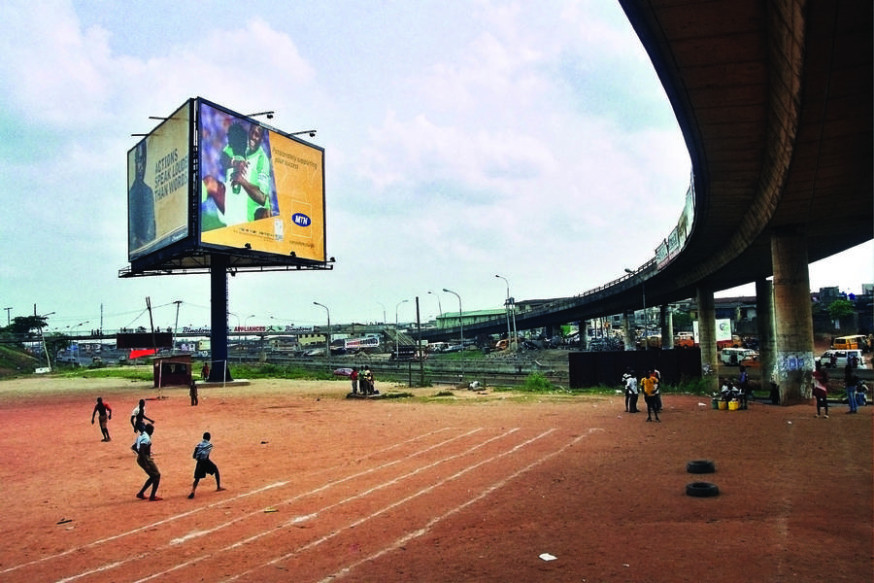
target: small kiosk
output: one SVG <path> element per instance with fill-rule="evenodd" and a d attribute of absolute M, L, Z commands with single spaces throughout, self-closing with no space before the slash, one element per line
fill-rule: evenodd
<path fill-rule="evenodd" d="M 153 372 L 154 388 L 160 388 L 171 386 L 190 386 L 192 378 L 192 360 L 190 355 L 178 355 L 170 357 L 155 358 L 153 362 Z"/>

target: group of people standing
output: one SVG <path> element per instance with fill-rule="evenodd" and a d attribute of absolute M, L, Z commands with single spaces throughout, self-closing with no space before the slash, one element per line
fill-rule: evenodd
<path fill-rule="evenodd" d="M 857 363 L 851 360 L 846 365 L 844 371 L 844 383 L 848 407 L 847 414 L 858 414 L 858 406 L 867 404 L 867 389 L 856 373 Z M 824 416 L 824 418 L 829 418 L 828 389 L 829 380 L 827 372 L 821 367 L 821 363 L 817 360 L 813 374 L 813 394 L 816 401 L 816 417 Z"/>
<path fill-rule="evenodd" d="M 631 369 L 622 376 L 625 390 L 625 412 L 630 413 L 636 413 L 640 412 L 637 405 L 640 393 L 643 393 L 647 409 L 647 422 L 655 421 L 660 423 L 659 413 L 662 408 L 661 395 L 659 389 L 659 385 L 661 378 L 658 370 L 650 369 L 638 380 Z"/>
<path fill-rule="evenodd" d="M 131 413 L 130 421 L 136 438 L 130 449 L 137 455 L 137 465 L 147 474 L 147 479 L 136 495 L 137 498 L 158 501 L 163 500 L 157 494 L 161 479 L 161 473 L 153 458 L 152 445 L 152 436 L 155 430 L 155 421 L 145 414 L 145 399 L 141 399 Z M 196 445 L 192 456 L 196 462 L 192 487 L 188 498 L 193 499 L 200 480 L 207 475 L 215 475 L 217 491 L 222 491 L 219 469 L 210 458 L 213 446 L 210 433 L 205 431 L 200 442 Z M 110 441 L 107 421 L 112 418 L 112 408 L 99 396 L 92 412 L 92 425 L 95 415 L 99 417 L 100 427 L 104 442 Z M 148 499 L 145 492 L 150 488 Z"/>
<path fill-rule="evenodd" d="M 359 372 L 357 368 L 353 368 L 350 375 L 352 395 L 358 395 L 359 393 L 366 396 L 378 394 L 375 388 L 375 378 L 369 366 L 365 365 L 362 371 Z"/>

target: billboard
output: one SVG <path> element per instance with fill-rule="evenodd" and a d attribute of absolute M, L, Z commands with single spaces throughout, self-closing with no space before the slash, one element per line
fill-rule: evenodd
<path fill-rule="evenodd" d="M 134 261 L 189 236 L 189 211 L 191 128 L 191 102 L 187 102 L 128 152 L 128 260 Z"/>
<path fill-rule="evenodd" d="M 234 272 L 301 269 L 333 269 L 333 258 L 327 260 L 325 225 L 324 149 L 200 98 L 192 98 L 164 121 L 128 152 L 128 268 L 119 271 L 119 277 L 211 272 L 213 265 L 231 266 Z"/>
<path fill-rule="evenodd" d="M 229 111 L 203 100 L 197 100 L 198 169 L 199 199 L 197 229 L 198 246 L 204 249 L 235 250 L 321 262 L 326 260 L 325 237 L 324 151 L 241 115 Z"/>
<path fill-rule="evenodd" d="M 118 333 L 116 336 L 116 345 L 118 349 L 134 349 L 151 347 L 162 348 L 172 348 L 172 333 L 166 332 L 156 332 L 154 333 Z"/>

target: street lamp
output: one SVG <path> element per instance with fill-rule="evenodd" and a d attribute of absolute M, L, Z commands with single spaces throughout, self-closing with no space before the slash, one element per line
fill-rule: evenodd
<path fill-rule="evenodd" d="M 326 346 L 326 356 L 328 365 L 328 369 L 330 373 L 331 367 L 331 351 L 330 349 L 331 335 L 330 312 L 328 307 L 318 302 L 313 301 L 313 304 L 321 307 L 325 309 L 327 314 L 327 323 Z"/>
<path fill-rule="evenodd" d="M 500 275 L 496 274 L 495 277 L 504 280 L 506 284 L 507 296 L 505 304 L 507 315 L 508 337 L 508 342 L 511 337 L 510 324 L 510 313 L 512 309 L 512 320 L 513 324 L 511 345 L 514 350 L 518 350 L 518 335 L 516 327 L 515 310 L 515 303 L 513 299 L 510 295 L 510 288 L 508 279 Z"/>
<path fill-rule="evenodd" d="M 409 301 L 410 300 L 406 299 L 398 303 L 396 307 L 395 330 L 394 330 L 396 342 L 395 358 L 399 359 L 399 346 L 398 323 L 398 309 L 400 305 Z"/>
<path fill-rule="evenodd" d="M 461 373 L 462 379 L 464 372 L 464 360 L 463 356 L 465 347 L 464 347 L 463 324 L 463 312 L 461 296 L 457 293 L 453 291 L 446 288 L 442 288 L 444 292 L 453 294 L 457 297 L 459 306 L 459 318 L 460 334 L 462 355 L 461 364 Z"/>
<path fill-rule="evenodd" d="M 383 317 L 382 322 L 383 326 L 385 326 L 386 318 L 386 310 L 385 305 L 380 302 L 376 302 L 382 307 L 383 311 Z"/>

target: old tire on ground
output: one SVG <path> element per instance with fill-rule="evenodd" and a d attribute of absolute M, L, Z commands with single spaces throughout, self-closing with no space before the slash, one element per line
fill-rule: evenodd
<path fill-rule="evenodd" d="M 694 497 L 714 497 L 720 493 L 717 485 L 707 482 L 693 482 L 686 485 L 686 495 Z"/>
<path fill-rule="evenodd" d="M 715 465 L 713 461 L 709 460 L 693 460 L 688 462 L 686 468 L 688 473 L 701 474 L 715 472 Z"/>

